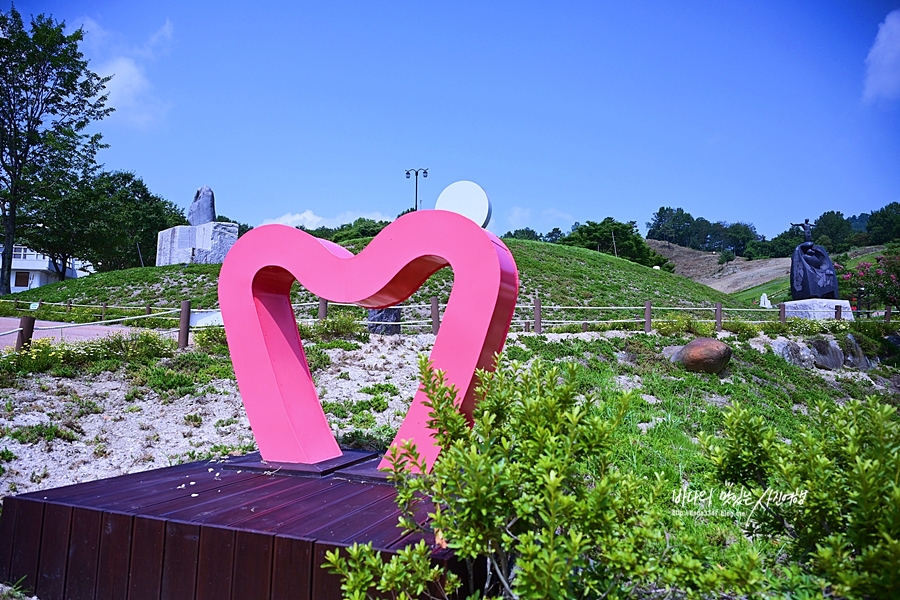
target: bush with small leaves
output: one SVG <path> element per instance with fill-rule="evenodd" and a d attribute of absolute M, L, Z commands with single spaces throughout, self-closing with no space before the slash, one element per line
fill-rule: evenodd
<path fill-rule="evenodd" d="M 795 575 L 799 580 L 804 574 L 824 588 L 849 598 L 900 598 L 900 423 L 895 407 L 883 405 L 870 398 L 863 402 L 854 400 L 841 407 L 820 403 L 811 411 L 809 423 L 794 440 L 780 441 L 772 425 L 738 405 L 726 412 L 723 438 L 700 435 L 701 446 L 715 465 L 721 480 L 746 487 L 758 502 L 752 515 L 756 533 L 768 534 L 783 542 L 795 561 Z"/>

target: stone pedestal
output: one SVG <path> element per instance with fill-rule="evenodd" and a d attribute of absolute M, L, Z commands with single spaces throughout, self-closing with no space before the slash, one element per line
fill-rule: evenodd
<path fill-rule="evenodd" d="M 785 316 L 789 318 L 793 317 L 814 320 L 831 319 L 835 319 L 835 306 L 841 306 L 841 318 L 844 320 L 854 320 L 854 316 L 849 301 L 845 300 L 834 300 L 830 299 L 810 298 L 812 299 L 790 301 L 784 303 L 785 307 Z"/>
<path fill-rule="evenodd" d="M 211 222 L 196 226 L 178 226 L 159 232 L 158 237 L 156 266 L 185 263 L 208 264 L 217 264 L 222 263 L 227 253 L 236 241 L 238 236 L 238 225 L 234 223 Z"/>

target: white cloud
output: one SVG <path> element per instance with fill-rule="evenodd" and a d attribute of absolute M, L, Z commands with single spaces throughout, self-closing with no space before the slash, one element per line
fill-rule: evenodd
<path fill-rule="evenodd" d="M 309 229 L 314 229 L 320 227 L 325 227 L 334 228 L 347 223 L 351 223 L 359 218 L 365 218 L 380 221 L 393 221 L 394 218 L 383 214 L 379 212 L 366 212 L 346 211 L 334 217 L 324 217 L 317 215 L 311 210 L 307 209 L 301 213 L 287 213 L 274 219 L 266 219 L 260 225 L 273 224 L 277 223 L 295 227 L 301 225 Z"/>
<path fill-rule="evenodd" d="M 552 208 L 542 210 L 542 216 L 545 221 L 556 222 L 572 223 L 575 219 L 571 214 L 563 212 L 553 208 Z"/>
<path fill-rule="evenodd" d="M 870 103 L 880 99 L 892 100 L 900 98 L 900 8 L 889 13 L 883 22 L 879 26 L 878 33 L 865 61 L 867 67 L 864 85 L 863 100 Z"/>
<path fill-rule="evenodd" d="M 135 47 L 121 34 L 105 29 L 97 21 L 84 16 L 80 21 L 84 30 L 87 53 L 99 61 L 99 66 L 91 66 L 101 76 L 114 76 L 106 85 L 109 96 L 108 105 L 116 109 L 111 118 L 123 120 L 140 128 L 147 128 L 163 120 L 171 104 L 161 99 L 155 94 L 153 85 L 146 73 L 146 65 L 169 51 L 174 35 L 174 28 L 169 19 L 141 45 Z"/>
<path fill-rule="evenodd" d="M 505 216 L 512 229 L 517 229 L 525 227 L 531 219 L 531 210 L 527 208 L 519 206 L 514 206 L 506 211 Z"/>

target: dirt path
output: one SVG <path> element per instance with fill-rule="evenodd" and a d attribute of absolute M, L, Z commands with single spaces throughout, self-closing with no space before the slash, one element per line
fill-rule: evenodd
<path fill-rule="evenodd" d="M 651 247 L 675 264 L 675 273 L 726 293 L 733 293 L 754 287 L 789 274 L 791 258 L 784 258 L 749 260 L 740 257 L 724 265 L 718 264 L 718 252 L 704 252 L 656 240 L 646 240 Z"/>
<path fill-rule="evenodd" d="M 73 341 L 80 341 L 98 338 L 119 332 L 126 333 L 132 330 L 132 328 L 120 326 L 91 325 L 87 324 L 72 328 L 73 323 L 68 323 L 38 320 L 35 324 L 34 339 L 45 338 L 52 338 L 56 340 Z M 0 333 L 11 331 L 19 328 L 19 319 L 12 317 L 0 317 Z M 0 348 L 15 346 L 18 333 L 10 333 L 6 335 L 0 335 Z M 51 328 L 46 330 L 37 329 L 44 327 Z"/>

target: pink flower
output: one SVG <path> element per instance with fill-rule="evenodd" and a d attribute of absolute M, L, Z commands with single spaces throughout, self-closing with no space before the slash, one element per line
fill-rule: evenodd
<path fill-rule="evenodd" d="M 879 276 L 883 275 L 884 273 L 882 269 L 877 269 L 876 272 Z"/>
<path fill-rule="evenodd" d="M 843 277 L 844 280 L 848 280 L 851 279 L 851 274 L 847 273 L 848 274 L 844 274 Z"/>

